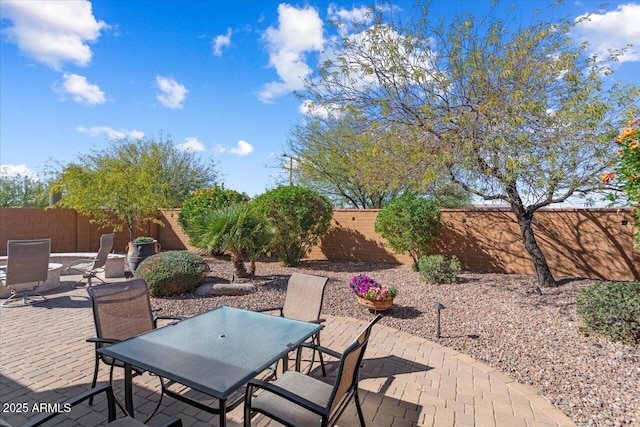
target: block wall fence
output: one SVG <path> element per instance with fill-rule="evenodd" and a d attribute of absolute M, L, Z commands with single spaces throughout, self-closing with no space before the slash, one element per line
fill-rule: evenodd
<path fill-rule="evenodd" d="M 640 280 L 640 250 L 633 248 L 633 221 L 630 210 L 600 209 L 555 209 L 537 211 L 534 220 L 535 235 L 555 277 L 584 277 L 614 280 Z M 448 256 L 457 255 L 467 271 L 521 274 L 534 274 L 533 266 L 521 240 L 518 224 L 513 214 L 508 210 L 475 209 L 471 210 L 443 210 L 440 235 L 434 246 L 434 252 Z M 52 252 L 97 252 L 101 233 L 112 232 L 100 228 L 73 210 L 61 209 L 0 208 L 0 255 L 6 255 L 6 241 L 10 239 L 31 239 L 48 237 L 52 239 Z M 384 246 L 384 239 L 373 229 L 378 210 L 336 209 L 333 214 L 332 225 L 329 232 L 309 255 L 309 259 L 376 261 L 408 264 L 412 262 L 408 255 L 394 253 Z M 179 210 L 161 210 L 160 219 L 164 226 L 148 223 L 134 234 L 156 237 L 164 250 L 192 249 L 177 221 Z M 128 241 L 128 231 L 116 233 L 114 248 L 115 252 L 124 252 Z"/>

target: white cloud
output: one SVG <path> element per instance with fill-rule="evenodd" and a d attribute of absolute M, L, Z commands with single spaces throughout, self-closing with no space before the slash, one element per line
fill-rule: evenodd
<path fill-rule="evenodd" d="M 640 4 L 628 4 L 618 5 L 616 10 L 588 16 L 582 15 L 576 19 L 577 25 L 572 35 L 581 42 L 588 41 L 590 52 L 603 59 L 607 57 L 609 49 L 621 49 L 630 44 L 634 44 L 625 55 L 619 58 L 619 62 L 632 61 L 640 61 Z"/>
<path fill-rule="evenodd" d="M 178 145 L 177 148 L 182 151 L 193 152 L 201 152 L 205 150 L 203 143 L 198 140 L 197 138 L 193 137 L 187 137 L 183 143 Z"/>
<path fill-rule="evenodd" d="M 65 73 L 63 76 L 63 80 L 62 84 L 54 84 L 54 91 L 64 94 L 70 94 L 75 102 L 92 106 L 98 104 L 104 104 L 106 100 L 104 92 L 97 85 L 89 83 L 85 77 L 77 74 L 69 74 Z"/>
<path fill-rule="evenodd" d="M 30 169 L 24 164 L 17 165 L 9 164 L 0 165 L 0 177 L 6 177 L 11 178 L 20 176 L 23 177 L 27 177 L 33 180 L 39 180 L 38 174 L 34 171 Z"/>
<path fill-rule="evenodd" d="M 336 104 L 319 104 L 315 103 L 310 100 L 305 100 L 299 105 L 299 110 L 302 114 L 326 118 L 331 114 L 337 115 L 341 115 L 341 107 Z"/>
<path fill-rule="evenodd" d="M 310 74 L 311 70 L 306 61 L 306 53 L 321 50 L 324 44 L 323 29 L 323 23 L 314 7 L 306 6 L 302 10 L 283 3 L 278 6 L 279 22 L 279 28 L 269 27 L 262 36 L 266 42 L 270 57 L 269 65 L 275 68 L 277 73 L 281 80 L 266 83 L 258 94 L 259 98 L 262 102 L 270 102 L 277 97 L 303 88 L 303 78 Z"/>
<path fill-rule="evenodd" d="M 220 154 L 227 153 L 234 154 L 238 155 L 242 157 L 246 156 L 253 152 L 254 150 L 253 146 L 244 140 L 239 140 L 235 148 L 226 148 L 219 144 L 214 147 L 214 152 Z"/>
<path fill-rule="evenodd" d="M 175 79 L 160 76 L 156 76 L 156 80 L 157 86 L 160 91 L 157 95 L 157 98 L 165 107 L 173 109 L 181 109 L 185 100 L 187 92 L 189 92 L 184 85 L 179 84 Z"/>
<path fill-rule="evenodd" d="M 79 126 L 76 128 L 78 132 L 83 133 L 95 137 L 101 134 L 105 134 L 108 138 L 113 139 L 120 139 L 127 138 L 135 140 L 144 138 L 144 133 L 140 131 L 134 130 L 128 130 L 124 129 L 116 130 L 108 126 L 93 126 L 89 128 L 83 126 Z"/>
<path fill-rule="evenodd" d="M 87 42 L 92 42 L 98 39 L 102 30 L 109 27 L 105 22 L 96 20 L 92 12 L 92 4 L 88 1 L 44 1 L 2 0 L 2 18 L 10 20 L 13 25 L 2 30 L 9 40 L 17 44 L 21 52 L 26 56 L 36 60 L 56 70 L 60 70 L 63 64 L 68 62 L 81 66 L 85 66 L 89 64 L 92 58 L 92 52 Z"/>
<path fill-rule="evenodd" d="M 220 35 L 216 36 L 212 42 L 213 52 L 214 55 L 220 57 L 222 54 L 222 49 L 230 45 L 231 43 L 231 38 L 232 32 L 231 28 L 228 28 L 226 35 Z"/>
<path fill-rule="evenodd" d="M 239 140 L 237 144 L 237 147 L 229 150 L 228 149 L 229 153 L 236 154 L 242 157 L 247 155 L 253 152 L 253 146 L 247 142 L 243 140 Z"/>
<path fill-rule="evenodd" d="M 369 23 L 373 21 L 373 15 L 371 10 L 369 7 L 365 6 L 360 7 L 349 10 L 342 8 L 338 8 L 337 4 L 331 3 L 328 8 L 328 14 L 331 19 L 336 19 L 342 22 L 346 22 Z"/>

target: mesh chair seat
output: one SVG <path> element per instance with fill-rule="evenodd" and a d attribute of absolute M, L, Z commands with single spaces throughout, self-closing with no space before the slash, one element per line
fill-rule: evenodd
<path fill-rule="evenodd" d="M 152 330 L 157 326 L 157 320 L 162 319 L 180 320 L 182 317 L 170 316 L 153 317 L 147 284 L 142 278 L 95 287 L 89 287 L 88 292 L 91 300 L 96 330 L 97 338 L 91 338 L 86 341 L 95 343 L 95 350 Z M 110 366 L 109 383 L 112 383 L 114 367 L 124 367 L 122 362 L 105 355 L 99 354 L 96 350 L 94 371 L 92 382 L 92 387 L 96 387 L 100 361 Z M 149 418 L 155 414 L 162 400 L 162 395 L 155 409 Z M 143 370 L 133 367 L 135 374 L 141 374 Z M 92 404 L 92 397 L 88 402 Z"/>
<path fill-rule="evenodd" d="M 110 234 L 102 234 L 100 241 L 100 247 L 97 254 L 94 258 L 84 259 L 78 260 L 70 264 L 67 269 L 70 272 L 84 275 L 79 281 L 75 284 L 81 283 L 85 278 L 89 287 L 92 287 L 92 278 L 96 278 L 103 283 L 106 282 L 96 275 L 104 270 L 104 268 L 113 245 L 115 235 L 112 233 Z"/>
<path fill-rule="evenodd" d="M 289 427 L 308 426 L 318 426 L 327 427 L 337 421 L 350 401 L 353 400 L 356 407 L 360 425 L 364 427 L 365 423 L 358 395 L 359 370 L 369 339 L 374 324 L 378 322 L 382 316 L 378 314 L 358 336 L 354 342 L 350 344 L 340 356 L 340 360 L 334 384 L 329 385 L 321 381 L 298 372 L 286 372 L 279 379 L 272 383 L 256 380 L 252 380 L 248 383 L 245 398 L 245 406 L 244 423 L 245 427 L 250 427 L 253 413 L 261 413 L 272 419 Z M 324 351 L 335 356 L 336 352 L 318 347 L 318 351 Z M 253 396 L 255 390 L 262 390 L 260 394 Z"/>
<path fill-rule="evenodd" d="M 312 426 L 321 425 L 322 420 L 322 416 L 306 409 L 295 403 L 281 397 L 273 393 L 262 393 L 253 399 L 251 406 L 254 411 L 267 412 L 275 419 L 287 420 L 291 424 L 299 426 Z M 286 390 L 321 407 L 325 407 L 330 398 L 333 386 L 317 380 L 301 373 L 293 371 L 286 371 L 277 381 L 277 386 Z"/>
<path fill-rule="evenodd" d="M 4 286 L 11 291 L 10 297 L 3 301 L 0 306 L 7 307 L 27 306 L 45 301 L 46 297 L 37 292 L 36 288 L 47 280 L 50 253 L 51 239 L 38 239 L 34 240 L 7 240 L 7 264 L 0 278 Z M 20 300 L 15 297 L 22 297 L 22 304 L 16 303 Z"/>
<path fill-rule="evenodd" d="M 275 307 L 259 310 L 260 312 L 269 311 L 280 311 L 280 316 L 296 320 L 319 323 L 323 321 L 320 317 L 323 301 L 325 288 L 329 278 L 306 274 L 296 272 L 291 275 L 288 281 L 286 294 L 284 304 L 280 307 Z M 315 360 L 315 347 L 320 345 L 320 331 L 311 338 L 311 345 L 307 347 L 313 350 L 309 367 L 310 372 Z M 319 355 L 323 375 L 327 375 L 321 352 Z M 299 363 L 296 364 L 296 370 L 300 369 Z M 301 358 L 297 357 L 297 361 Z"/>

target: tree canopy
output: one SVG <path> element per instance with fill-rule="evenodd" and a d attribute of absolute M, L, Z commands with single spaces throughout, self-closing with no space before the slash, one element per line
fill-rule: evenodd
<path fill-rule="evenodd" d="M 501 200 L 509 204 L 519 223 L 524 244 L 532 259 L 540 286 L 554 286 L 555 281 L 535 238 L 531 223 L 535 210 L 593 190 L 600 173 L 612 165 L 615 152 L 607 142 L 613 139 L 620 123 L 637 114 L 639 88 L 606 79 L 613 72 L 609 64 L 622 52 L 615 52 L 607 59 L 589 55 L 585 44 L 577 45 L 569 36 L 576 23 L 566 20 L 551 22 L 540 21 L 526 26 L 497 18 L 493 12 L 481 19 L 462 12 L 450 22 L 441 20 L 435 24 L 430 21 L 428 3 L 424 3 L 417 19 L 405 25 L 394 21 L 380 12 L 372 25 L 338 38 L 314 75 L 306 81 L 305 96 L 316 106 L 342 105 L 358 111 L 370 120 L 388 126 L 405 126 L 406 143 L 426 145 L 425 155 L 437 151 L 451 179 L 468 191 L 485 200 Z"/>
<path fill-rule="evenodd" d="M 26 175 L 20 174 L 13 176 L 0 175 L 0 207 L 21 207 L 42 208 L 47 206 L 49 201 L 47 183 Z"/>
<path fill-rule="evenodd" d="M 195 189 L 209 186 L 217 177 L 213 164 L 204 164 L 193 152 L 181 151 L 169 140 L 140 139 L 132 140 L 126 138 L 110 141 L 108 147 L 102 150 L 93 150 L 76 161 L 65 166 L 54 181 L 52 186 L 53 190 L 62 193 L 62 197 L 57 206 L 75 209 L 98 223 L 120 230 L 126 226 L 132 239 L 134 229 L 143 221 L 148 220 L 157 221 L 157 209 L 179 207 L 188 195 Z"/>

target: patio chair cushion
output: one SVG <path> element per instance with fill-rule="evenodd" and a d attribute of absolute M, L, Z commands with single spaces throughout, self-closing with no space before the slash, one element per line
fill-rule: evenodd
<path fill-rule="evenodd" d="M 272 393 L 262 393 L 253 399 L 251 406 L 253 410 L 263 410 L 267 412 L 277 419 L 286 420 L 293 425 L 304 426 L 321 425 L 321 417 L 313 413 L 294 403 Z M 308 400 L 322 407 L 326 407 L 332 392 L 333 386 L 301 373 L 293 371 L 286 371 L 275 383 L 275 384 L 298 396 Z"/>

